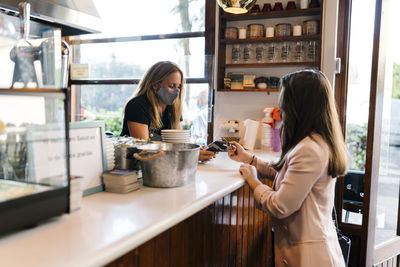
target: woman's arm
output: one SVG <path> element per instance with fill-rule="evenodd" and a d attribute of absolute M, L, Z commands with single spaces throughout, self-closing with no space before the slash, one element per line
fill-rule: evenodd
<path fill-rule="evenodd" d="M 149 140 L 148 125 L 136 122 L 128 121 L 127 123 L 129 131 L 131 137 L 147 140 Z"/>
<path fill-rule="evenodd" d="M 256 156 L 252 165 L 253 165 L 256 167 L 258 174 L 259 177 L 268 179 L 268 180 L 272 181 L 274 180 L 277 173 L 277 171 L 272 167 L 271 167 L 269 162 L 264 161 L 257 157 Z"/>

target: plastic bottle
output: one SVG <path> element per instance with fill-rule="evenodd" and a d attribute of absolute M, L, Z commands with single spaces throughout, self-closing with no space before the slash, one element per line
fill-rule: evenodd
<path fill-rule="evenodd" d="M 265 116 L 261 121 L 262 128 L 261 131 L 261 149 L 267 151 L 272 151 L 273 149 L 273 126 L 272 128 L 273 122 L 272 113 L 273 107 L 266 107 L 264 110 Z"/>
<path fill-rule="evenodd" d="M 276 152 L 280 152 L 281 148 L 280 135 L 279 130 L 282 122 L 280 121 L 275 121 L 275 122 L 273 130 L 273 151 Z"/>

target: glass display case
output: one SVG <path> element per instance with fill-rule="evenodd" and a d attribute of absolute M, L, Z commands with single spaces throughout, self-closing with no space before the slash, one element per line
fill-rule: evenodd
<path fill-rule="evenodd" d="M 65 213 L 69 208 L 69 151 L 67 115 L 67 91 L 63 89 L 26 89 L 0 89 L 0 233 L 31 226 L 42 220 Z"/>

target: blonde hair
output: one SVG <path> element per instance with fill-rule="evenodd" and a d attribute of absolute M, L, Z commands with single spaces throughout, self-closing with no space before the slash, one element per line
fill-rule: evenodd
<path fill-rule="evenodd" d="M 312 138 L 313 133 L 320 135 L 329 147 L 329 152 L 328 175 L 335 177 L 343 175 L 346 173 L 349 165 L 347 148 L 344 141 L 333 95 L 331 86 L 328 80 L 324 74 L 318 71 L 312 70 L 304 70 L 288 74 L 281 79 L 281 92 L 279 102 L 283 117 L 281 129 L 282 151 L 279 161 L 273 165 L 275 169 L 280 170 L 285 162 L 288 153 L 303 139 L 308 136 Z"/>
<path fill-rule="evenodd" d="M 175 63 L 168 61 L 160 61 L 155 64 L 149 69 L 141 80 L 138 86 L 138 90 L 135 97 L 146 95 L 150 103 L 152 108 L 149 112 L 150 113 L 151 125 L 156 128 L 159 129 L 163 127 L 162 118 L 162 113 L 159 107 L 161 102 L 157 96 L 155 91 L 153 87 L 161 82 L 169 75 L 176 72 L 179 72 L 181 76 L 181 87 L 180 92 L 178 97 L 175 101 L 172 106 L 172 114 L 171 123 L 173 129 L 180 129 L 180 121 L 182 110 L 182 100 L 184 80 L 183 77 L 183 73 L 179 67 Z"/>

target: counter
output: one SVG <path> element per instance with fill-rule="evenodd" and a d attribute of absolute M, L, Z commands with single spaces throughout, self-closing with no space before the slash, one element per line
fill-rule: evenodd
<path fill-rule="evenodd" d="M 232 161 L 228 158 L 226 153 L 219 153 L 216 159 L 206 164 L 199 164 L 195 182 L 186 186 L 176 188 L 162 189 L 143 187 L 139 190 L 128 194 L 116 194 L 103 192 L 84 197 L 81 209 L 76 212 L 52 219 L 33 228 L 12 233 L 0 237 L 0 265 L 5 266 L 97 266 L 106 264 L 137 247 L 211 204 L 244 185 L 244 181 L 239 174 L 238 170 L 240 163 Z M 279 155 L 275 153 L 257 153 L 262 159 L 276 159 Z"/>

